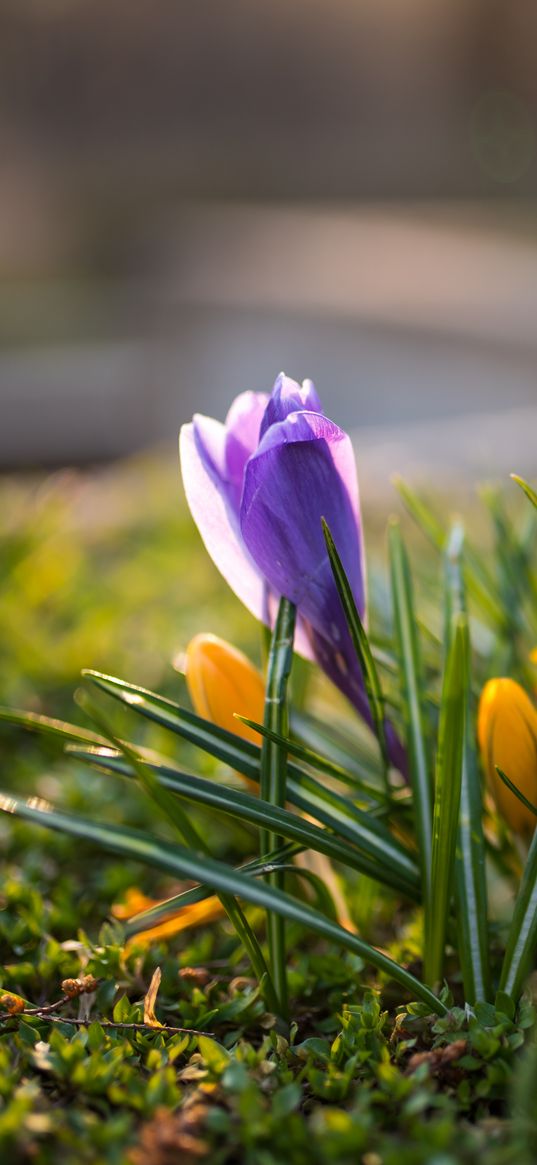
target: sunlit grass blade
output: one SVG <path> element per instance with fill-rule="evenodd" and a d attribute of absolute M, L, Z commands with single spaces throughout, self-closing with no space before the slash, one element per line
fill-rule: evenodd
<path fill-rule="evenodd" d="M 537 829 L 533 837 L 516 900 L 500 978 L 500 989 L 517 1001 L 523 988 L 525 979 L 531 967 L 531 960 L 537 946 Z"/>
<path fill-rule="evenodd" d="M 123 680 L 86 668 L 81 675 L 102 691 L 131 709 L 135 713 L 158 724 L 198 747 L 253 781 L 259 780 L 260 748 L 201 717 L 180 705 L 158 694 Z"/>
<path fill-rule="evenodd" d="M 445 531 L 442 524 L 430 508 L 399 474 L 392 474 L 391 481 L 398 492 L 407 510 L 421 530 L 436 549 L 443 551 L 445 546 Z"/>
<path fill-rule="evenodd" d="M 1 706 L 0 711 L 0 721 L 45 735 L 49 735 L 64 740 L 71 740 L 91 744 L 107 744 L 106 739 L 93 731 L 72 724 L 65 721 L 28 711 Z"/>
<path fill-rule="evenodd" d="M 285 892 L 238 872 L 218 861 L 198 854 L 177 843 L 172 844 L 136 830 L 104 824 L 55 810 L 37 799 L 26 801 L 16 798 L 10 792 L 0 791 L 0 809 L 28 821 L 97 844 L 122 856 L 163 870 L 174 877 L 187 877 L 212 886 L 214 890 L 236 896 L 255 905 L 281 913 L 284 918 L 302 925 L 309 931 L 360 956 L 364 961 L 395 981 L 415 999 L 423 1001 L 434 1014 L 443 1015 L 447 1013 L 446 1004 L 409 972 L 380 951 Z"/>
<path fill-rule="evenodd" d="M 261 828 L 267 828 L 277 835 L 296 842 L 306 848 L 316 850 L 341 863 L 376 878 L 415 899 L 419 892 L 416 867 L 410 862 L 403 864 L 394 850 L 395 861 L 387 864 L 385 851 L 379 848 L 370 853 L 364 840 L 361 851 L 335 832 L 321 828 L 313 822 L 277 806 L 271 806 L 251 794 L 220 785 L 216 782 L 184 773 L 165 765 L 148 765 L 162 787 L 188 800 L 212 808 Z M 73 756 L 97 766 L 100 770 L 131 778 L 137 775 L 130 763 L 122 754 L 111 749 L 94 748 L 85 750 L 75 747 L 69 750 Z"/>
<path fill-rule="evenodd" d="M 491 622 L 499 628 L 505 628 L 505 613 L 498 599 L 496 586 L 490 573 L 485 567 L 481 558 L 467 545 L 465 553 L 464 575 L 467 588 L 479 607 L 481 614 L 486 614 Z M 400 477 L 396 476 L 392 479 L 409 513 L 427 538 L 442 555 L 445 551 L 447 539 L 446 531 L 430 509 Z"/>
<path fill-rule="evenodd" d="M 510 628 L 509 639 L 515 648 L 518 635 L 527 627 L 533 638 L 537 637 L 537 615 L 535 607 L 536 594 L 532 578 L 531 565 L 533 556 L 531 550 L 524 545 L 513 522 L 507 512 L 503 498 L 498 489 L 491 486 L 485 486 L 480 490 L 480 494 L 489 512 L 495 536 L 495 556 L 497 563 L 499 597 L 502 603 L 506 626 Z"/>
<path fill-rule="evenodd" d="M 247 776 L 254 782 L 259 781 L 260 750 L 257 746 L 215 726 L 191 712 L 156 694 L 118 679 L 86 670 L 83 674 L 105 692 L 128 706 L 135 712 L 158 722 L 177 735 L 188 740 Z M 287 800 L 330 828 L 335 828 L 346 838 L 384 861 L 393 859 L 396 867 L 403 861 L 407 868 L 413 872 L 414 864 L 402 846 L 394 839 L 385 825 L 296 766 L 288 763 L 287 786 Z"/>
<path fill-rule="evenodd" d="M 338 920 L 337 908 L 329 888 L 317 873 L 301 865 L 293 864 L 292 859 L 298 854 L 304 852 L 302 847 L 289 845 L 266 856 L 263 862 L 258 858 L 235 868 L 240 872 L 259 877 L 278 870 L 306 882 L 313 893 L 321 913 L 334 920 Z M 213 895 L 213 890 L 207 886 L 200 885 L 161 901 L 130 917 L 123 923 L 126 937 L 131 938 L 142 932 L 151 930 L 163 923 L 168 923 L 180 918 L 187 908 L 206 900 Z"/>
<path fill-rule="evenodd" d="M 293 660 L 293 647 L 296 618 L 296 607 L 285 598 L 281 598 L 272 637 L 268 660 L 264 712 L 264 725 L 281 737 L 288 734 L 287 688 Z M 265 737 L 262 744 L 260 763 L 260 793 L 262 801 L 272 808 L 284 808 L 286 800 L 287 754 L 286 748 L 278 741 Z M 280 1015 L 288 1015 L 288 999 L 285 936 L 285 921 L 281 914 L 267 911 L 267 933 L 271 974 L 280 1005 Z M 282 845 L 282 838 L 271 831 L 268 822 L 260 827 L 260 857 L 264 858 L 266 853 Z M 267 876 L 270 886 L 284 890 L 285 874 L 279 870 L 274 870 Z"/>
<path fill-rule="evenodd" d="M 359 779 L 367 782 L 372 780 L 380 788 L 382 781 L 382 769 L 374 739 L 369 731 L 365 732 L 360 723 L 353 722 L 353 728 L 357 727 L 359 731 L 345 732 L 344 726 L 339 723 L 328 723 L 302 711 L 298 711 L 293 707 L 291 711 L 291 730 L 294 737 L 308 747 L 327 756 L 337 764 Z"/>
<path fill-rule="evenodd" d="M 537 493 L 525 479 L 516 474 L 510 474 L 511 477 L 520 487 L 534 506 L 537 508 Z"/>
<path fill-rule="evenodd" d="M 186 813 L 180 800 L 172 795 L 158 779 L 151 766 L 140 757 L 131 746 L 116 738 L 101 710 L 94 707 L 88 699 L 86 693 L 82 693 L 79 702 L 110 742 L 125 758 L 145 792 L 172 824 L 186 844 L 199 853 L 210 855 L 202 837 Z M 225 893 L 219 895 L 222 906 L 243 945 L 258 979 L 268 1007 L 281 1017 L 286 1018 L 280 1006 L 280 998 L 268 969 L 259 943 L 241 907 L 234 897 Z"/>
<path fill-rule="evenodd" d="M 380 750 L 383 766 L 383 773 L 386 790 L 389 794 L 389 774 L 390 760 L 385 728 L 385 703 L 381 685 L 367 635 L 363 626 L 349 582 L 329 528 L 325 520 L 321 519 L 324 538 L 334 578 L 356 654 L 359 661 L 372 719 Z"/>
<path fill-rule="evenodd" d="M 458 944 L 466 1001 L 471 1004 L 491 998 L 488 944 L 488 917 L 482 795 L 475 748 L 472 709 L 471 676 L 469 671 L 466 683 L 466 723 L 455 872 L 457 903 L 457 926 Z M 449 644 L 453 615 L 465 612 L 466 605 L 462 563 L 464 532 L 460 523 L 455 523 L 451 532 L 446 552 L 446 643 Z M 468 651 L 468 669 L 470 669 L 470 651 Z"/>
<path fill-rule="evenodd" d="M 344 784 L 351 786 L 356 792 L 375 803 L 386 804 L 387 800 L 384 793 L 375 785 L 349 774 L 348 770 L 304 745 L 288 737 L 284 737 L 249 718 L 236 713 L 236 719 L 254 730 L 262 737 L 266 737 L 285 746 L 287 753 L 295 758 L 304 762 L 312 768 L 334 778 Z"/>
<path fill-rule="evenodd" d="M 412 900 L 417 897 L 416 867 L 413 859 L 403 845 L 369 814 L 363 812 L 331 790 L 325 788 L 305 774 L 305 792 L 301 792 L 301 786 L 295 779 L 288 782 L 287 799 L 330 829 L 335 831 L 352 843 L 363 856 L 361 872 L 369 872 L 384 884 L 403 889 Z M 27 729 L 62 739 L 72 753 L 80 759 L 95 763 L 99 755 L 99 766 L 106 771 L 119 771 L 110 760 L 110 751 L 105 737 L 75 725 L 26 712 L 2 709 L 3 718 L 7 721 Z M 141 759 L 154 765 L 158 763 L 160 776 L 164 776 L 175 792 L 174 779 L 188 776 L 157 758 L 153 752 L 137 745 L 136 750 Z M 101 754 L 83 752 L 86 745 L 93 746 L 95 741 L 105 748 Z M 245 743 L 253 756 L 261 756 L 258 747 Z M 251 766 L 251 780 L 259 779 L 259 770 Z M 201 721 L 204 733 L 210 734 L 210 722 Z M 222 788 L 213 782 L 207 782 L 207 789 Z M 83 746 L 80 752 L 72 747 L 74 742 Z M 242 742 L 231 734 L 225 734 L 233 741 Z M 133 776 L 127 765 L 123 774 Z M 371 862 L 366 854 L 372 854 L 376 863 Z M 218 728 L 215 749 L 219 749 Z M 190 780 L 200 780 L 189 775 Z"/>
<path fill-rule="evenodd" d="M 500 767 L 496 765 L 495 768 L 498 775 L 506 786 L 530 812 L 537 816 L 537 808 L 521 791 L 510 779 L 504 771 Z"/>
<path fill-rule="evenodd" d="M 393 519 L 389 531 L 390 566 L 393 610 L 399 661 L 403 684 L 410 781 L 412 789 L 416 831 L 421 871 L 424 904 L 428 903 L 430 896 L 432 841 L 432 809 L 431 786 L 428 768 L 422 701 L 422 675 L 411 581 L 407 557 L 398 522 Z"/>
<path fill-rule="evenodd" d="M 188 741 L 254 782 L 260 781 L 260 767 L 261 747 L 213 724 L 178 704 L 147 690 L 119 679 L 88 670 L 82 674 L 99 688 L 128 707 L 134 712 L 161 725 L 174 734 Z M 294 784 L 288 780 L 288 799 L 292 799 L 292 789 L 298 787 L 306 776 L 299 767 L 287 762 L 288 778 L 294 778 Z M 314 785 L 320 797 L 329 796 L 322 785 L 307 774 L 308 786 Z"/>
<path fill-rule="evenodd" d="M 471 1003 L 491 1000 L 487 895 L 485 859 L 486 853 L 482 823 L 482 798 L 475 746 L 471 736 L 471 726 L 467 726 L 462 775 L 456 869 L 458 944 L 466 1000 Z"/>
<path fill-rule="evenodd" d="M 181 914 L 186 908 L 204 901 L 213 894 L 213 889 L 205 885 L 198 885 L 162 900 L 129 917 L 123 924 L 127 938 L 132 937 L 143 931 L 151 929 Z M 275 866 L 287 869 L 296 867 L 290 866 L 292 858 L 303 851 L 303 847 L 289 843 L 266 857 L 263 863 L 258 857 L 234 868 L 241 872 L 257 877 L 266 874 Z"/>
<path fill-rule="evenodd" d="M 425 979 L 433 986 L 442 981 L 445 941 L 453 882 L 463 765 L 468 683 L 468 628 L 466 616 L 461 613 L 453 617 L 453 627 L 445 666 L 439 726 L 435 787 L 430 898 L 426 904 L 425 921 Z"/>

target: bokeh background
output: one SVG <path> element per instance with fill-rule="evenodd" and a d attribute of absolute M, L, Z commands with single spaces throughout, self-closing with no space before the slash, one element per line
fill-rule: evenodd
<path fill-rule="evenodd" d="M 195 409 L 223 417 L 232 395 L 246 388 L 267 389 L 279 370 L 314 379 L 332 417 L 356 433 L 363 486 L 383 490 L 392 470 L 455 479 L 534 472 L 537 352 L 537 7 L 529 0 L 347 0 L 189 0 L 2 0 L 0 17 L 0 465 L 3 469 L 92 464 L 154 446 L 174 459 L 177 430 Z"/>

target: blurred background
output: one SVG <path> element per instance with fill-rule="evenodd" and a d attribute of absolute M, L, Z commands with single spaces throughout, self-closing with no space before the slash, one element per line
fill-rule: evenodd
<path fill-rule="evenodd" d="M 8 469 L 96 463 L 157 445 L 175 459 L 178 426 L 196 410 L 223 417 L 233 395 L 247 388 L 267 390 L 281 368 L 297 378 L 312 376 L 332 418 L 355 431 L 362 479 L 372 489 L 386 487 L 391 471 L 452 477 L 533 473 L 537 409 L 537 6 L 529 0 L 297 0 L 205 0 L 195 3 L 178 0 L 2 0 L 0 21 L 0 468 Z"/>

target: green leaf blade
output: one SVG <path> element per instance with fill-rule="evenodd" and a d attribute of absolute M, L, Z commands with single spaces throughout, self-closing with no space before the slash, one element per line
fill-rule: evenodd
<path fill-rule="evenodd" d="M 422 879 L 423 897 L 425 903 L 429 902 L 430 892 L 432 845 L 432 799 L 425 738 L 421 667 L 413 597 L 408 562 L 398 522 L 392 521 L 389 532 L 390 568 L 393 610 L 400 668 L 403 680 L 410 776 L 412 791 Z"/>
<path fill-rule="evenodd" d="M 461 613 L 453 617 L 453 628 L 445 666 L 439 727 L 434 808 L 430 898 L 426 906 L 425 927 L 425 974 L 427 982 L 434 985 L 442 979 L 447 923 L 454 877 L 454 869 L 463 768 L 468 682 L 468 628 L 466 616 Z"/>
<path fill-rule="evenodd" d="M 0 790 L 0 810 L 37 824 L 92 842 L 121 855 L 161 869 L 175 876 L 192 878 L 258 906 L 279 912 L 290 921 L 296 922 L 329 941 L 352 951 L 395 981 L 414 998 L 421 1000 L 437 1015 L 447 1014 L 447 1006 L 409 972 L 380 951 L 308 906 L 284 892 L 231 869 L 222 863 L 195 853 L 178 844 L 172 845 L 135 830 L 116 827 L 57 811 L 44 803 L 26 802 Z"/>
<path fill-rule="evenodd" d="M 389 781 L 388 777 L 390 762 L 385 726 L 385 702 L 379 676 L 366 633 L 357 608 L 353 593 L 329 528 L 325 520 L 321 519 L 324 538 L 333 575 L 355 651 L 359 661 L 375 731 L 379 744 L 383 765 L 383 772 L 386 791 L 389 795 Z"/>

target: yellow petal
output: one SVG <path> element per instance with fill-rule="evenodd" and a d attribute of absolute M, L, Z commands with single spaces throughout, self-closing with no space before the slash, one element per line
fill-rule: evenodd
<path fill-rule="evenodd" d="M 186 651 L 185 674 L 190 695 L 196 712 L 221 727 L 255 743 L 261 743 L 258 734 L 234 718 L 234 712 L 262 723 L 264 706 L 264 684 L 261 675 L 244 654 L 224 640 L 209 634 L 199 634 L 190 642 Z"/>
<path fill-rule="evenodd" d="M 261 675 L 244 654 L 224 640 L 210 634 L 203 633 L 194 637 L 188 645 L 185 655 L 185 674 L 191 700 L 196 712 L 216 725 L 258 745 L 262 742 L 258 734 L 234 717 L 238 713 L 259 723 L 263 723 L 264 707 L 264 683 Z M 259 793 L 258 784 L 242 778 L 253 792 Z"/>
<path fill-rule="evenodd" d="M 123 903 L 114 904 L 111 911 L 112 915 L 119 920 L 126 920 L 143 911 L 157 904 L 159 900 L 153 899 L 142 893 L 138 888 L 133 886 L 128 888 L 125 894 L 125 899 Z"/>
<path fill-rule="evenodd" d="M 191 927 L 198 927 L 213 922 L 225 914 L 220 902 L 214 895 L 200 902 L 186 906 L 160 923 L 139 933 L 127 941 L 127 946 L 153 943 L 161 939 L 167 939 Z M 144 910 L 160 904 L 162 900 L 151 899 L 142 894 L 135 886 L 127 891 L 125 904 L 115 904 L 111 911 L 115 917 L 124 920 L 130 918 Z"/>
<path fill-rule="evenodd" d="M 537 711 L 524 689 L 516 682 L 508 678 L 498 678 L 488 682 L 482 692 L 478 714 L 478 736 L 479 746 L 488 782 L 499 812 L 513 831 L 519 834 L 529 836 L 533 833 L 537 819 L 502 782 L 495 770 L 495 766 L 500 767 L 517 787 L 533 804 L 537 804 Z"/>

